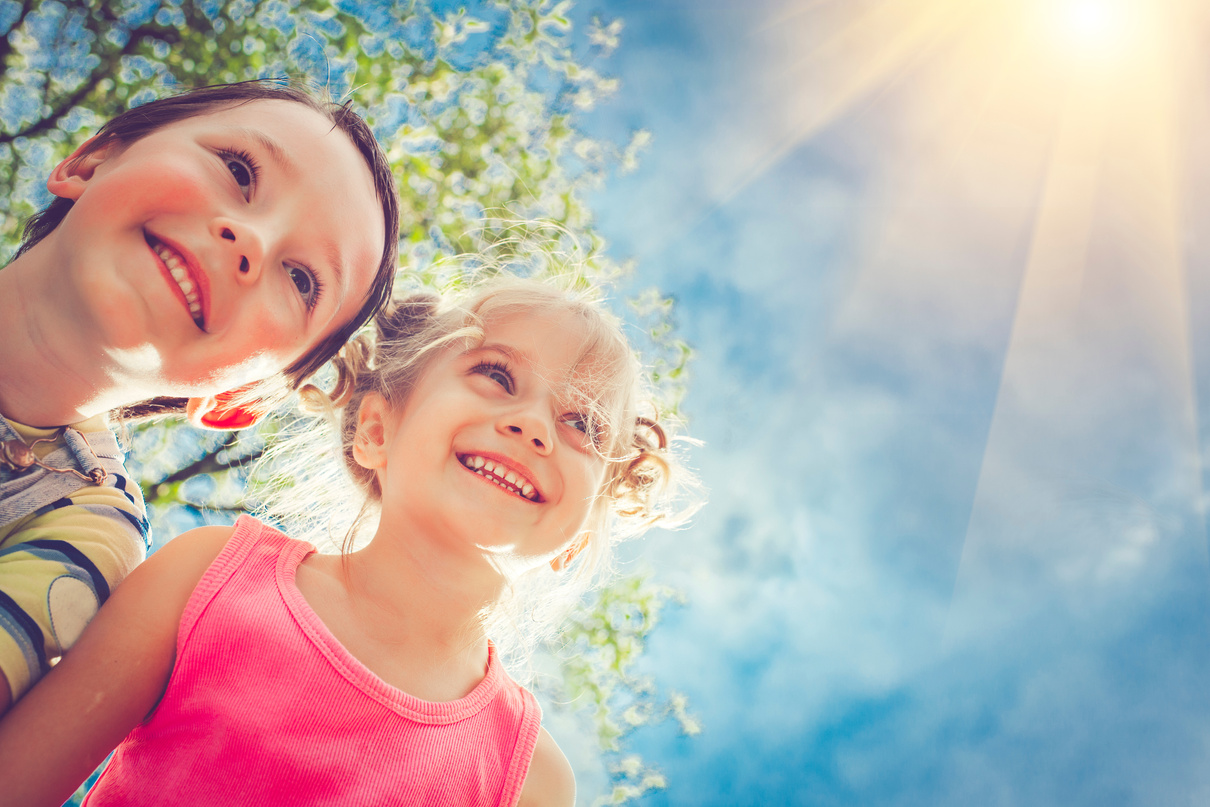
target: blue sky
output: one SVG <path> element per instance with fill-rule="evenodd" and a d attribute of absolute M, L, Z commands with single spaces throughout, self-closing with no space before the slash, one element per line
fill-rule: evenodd
<path fill-rule="evenodd" d="M 612 179 L 593 201 L 615 257 L 636 259 L 639 285 L 656 284 L 676 297 L 678 327 L 698 351 L 686 410 L 704 447 L 694 457 L 712 499 L 690 530 L 649 537 L 643 558 L 689 597 L 657 630 L 644 665 L 664 686 L 688 693 L 705 732 L 685 739 L 670 725 L 637 732 L 632 741 L 670 780 L 646 805 L 1140 805 L 1204 803 L 1210 795 L 1209 587 L 1201 454 L 1205 439 L 1207 244 L 1205 237 L 1208 114 L 1203 57 L 1183 49 L 1208 20 L 1192 3 L 1069 3 L 1083 28 L 1048 28 L 1047 4 L 926 0 L 829 2 L 581 2 L 575 16 L 625 20 L 621 46 L 606 63 L 622 90 L 587 119 L 590 130 L 619 139 L 641 127 L 655 136 L 636 173 Z M 1113 42 L 1096 8 L 1163 11 L 1126 22 Z M 589 755 L 571 748 L 587 793 L 595 780 Z"/>

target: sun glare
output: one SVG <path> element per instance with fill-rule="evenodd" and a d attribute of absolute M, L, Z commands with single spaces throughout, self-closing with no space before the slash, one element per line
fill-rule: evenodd
<path fill-rule="evenodd" d="M 738 163 L 735 182 L 720 185 L 719 205 L 787 157 L 795 148 L 845 118 L 867 145 L 877 144 L 885 189 L 863 226 L 863 263 L 854 266 L 853 289 L 873 288 L 900 266 L 892 256 L 925 243 L 942 255 L 962 256 L 974 237 L 1009 241 L 1030 234 L 1018 280 L 1006 275 L 1002 283 L 1019 282 L 1013 324 L 975 508 L 988 489 L 1020 481 L 995 469 L 1012 467 L 1017 434 L 1056 401 L 1052 426 L 1060 434 L 1068 425 L 1063 373 L 1052 372 L 1064 351 L 1054 349 L 1060 338 L 1087 338 L 1098 319 L 1088 313 L 1115 289 L 1132 288 L 1129 328 L 1166 362 L 1170 397 L 1180 412 L 1195 412 L 1185 273 L 1186 212 L 1194 125 L 1210 116 L 1204 59 L 1210 4 L 1204 0 L 783 0 L 785 9 L 761 29 L 769 43 L 770 133 Z M 970 198 L 985 206 L 969 214 L 975 236 L 949 229 L 948 221 L 930 221 L 921 210 L 967 204 Z M 985 268 L 977 261 L 954 260 L 952 282 L 946 260 L 936 261 L 938 288 L 954 289 Z M 958 573 L 957 591 L 977 565 L 978 544 L 1000 540 L 971 526 Z M 1091 338 L 1076 347 L 1093 350 Z M 996 522 L 994 507 L 983 516 Z"/>
<path fill-rule="evenodd" d="M 1134 60 L 1140 52 L 1153 44 L 1149 41 L 1155 32 L 1148 10 L 1155 11 L 1155 3 L 1142 0 L 1061 0 L 1045 4 L 1051 15 L 1051 26 L 1055 47 L 1069 56 L 1098 63 L 1125 63 Z"/>
<path fill-rule="evenodd" d="M 1081 46 L 1102 47 L 1111 45 L 1121 37 L 1125 30 L 1125 15 L 1121 2 L 1113 0 L 1070 0 L 1066 4 L 1059 5 L 1061 20 L 1066 32 L 1073 42 Z"/>

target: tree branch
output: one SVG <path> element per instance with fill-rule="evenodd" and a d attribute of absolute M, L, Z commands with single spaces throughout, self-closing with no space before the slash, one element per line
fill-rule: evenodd
<path fill-rule="evenodd" d="M 6 71 L 7 65 L 7 59 L 13 49 L 9 37 L 13 31 L 17 30 L 21 26 L 32 9 L 33 5 L 33 0 L 23 0 L 21 9 L 17 18 L 7 34 L 0 38 L 0 77 L 2 77 Z"/>
<path fill-rule="evenodd" d="M 234 448 L 237 443 L 236 435 L 232 433 L 226 440 L 212 451 L 208 452 L 199 459 L 187 466 L 176 471 L 162 480 L 149 487 L 180 482 L 199 474 L 210 473 L 216 473 L 240 467 L 259 458 L 263 453 L 263 449 L 259 449 L 233 462 L 222 462 L 217 459 L 217 455 L 224 450 Z"/>
<path fill-rule="evenodd" d="M 150 26 L 144 26 L 132 31 L 127 43 L 118 51 L 105 58 L 78 89 L 52 109 L 50 113 L 37 122 L 24 129 L 14 133 L 0 132 L 0 144 L 9 143 L 20 137 L 33 137 L 57 127 L 63 117 L 95 88 L 102 79 L 114 73 L 119 60 L 124 56 L 129 55 L 146 39 L 157 39 L 171 44 L 177 39 L 166 35 L 169 33 Z"/>

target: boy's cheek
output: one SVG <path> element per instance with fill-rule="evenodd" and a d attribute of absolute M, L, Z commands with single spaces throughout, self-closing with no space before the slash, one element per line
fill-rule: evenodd
<path fill-rule="evenodd" d="M 233 328 L 233 334 L 238 334 L 238 338 L 227 344 L 214 358 L 243 383 L 260 380 L 279 373 L 302 355 L 308 346 L 300 335 L 288 333 L 276 326 L 268 326 L 264 323 L 274 321 L 274 312 L 260 310 L 250 317 L 257 325 L 242 322 Z"/>
<path fill-rule="evenodd" d="M 142 165 L 138 171 L 118 172 L 110 177 L 111 181 L 90 189 L 96 193 L 95 201 L 103 205 L 115 204 L 129 210 L 152 214 L 156 212 L 191 211 L 206 210 L 219 193 L 210 180 L 195 171 L 183 171 L 168 164 Z M 101 213 L 113 213 L 102 208 Z"/>

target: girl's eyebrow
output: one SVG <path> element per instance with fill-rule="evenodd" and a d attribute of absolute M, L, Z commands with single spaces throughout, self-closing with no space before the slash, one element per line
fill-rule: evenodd
<path fill-rule="evenodd" d="M 486 351 L 498 353 L 515 363 L 525 363 L 528 359 L 523 353 L 505 344 L 493 343 L 485 343 L 476 348 L 477 351 Z"/>

